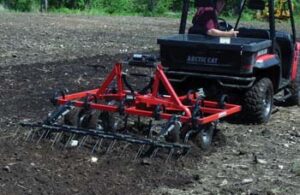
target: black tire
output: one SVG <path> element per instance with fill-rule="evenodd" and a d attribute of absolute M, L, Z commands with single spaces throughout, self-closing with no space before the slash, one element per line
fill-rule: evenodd
<path fill-rule="evenodd" d="M 114 114 L 116 113 L 109 113 L 108 111 L 104 111 L 100 113 L 99 118 L 99 123 L 105 132 L 106 131 L 114 132 L 116 131 L 115 118 Z"/>
<path fill-rule="evenodd" d="M 101 112 L 97 110 L 89 110 L 81 124 L 81 127 L 86 128 L 93 129 L 97 129 L 98 127 L 99 115 L 100 117 Z"/>
<path fill-rule="evenodd" d="M 293 81 L 292 82 L 290 86 L 291 92 L 292 92 L 292 96 L 285 101 L 290 105 L 296 105 L 300 106 L 300 61 L 299 59 L 298 63 L 296 79 Z"/>
<path fill-rule="evenodd" d="M 259 124 L 268 122 L 270 118 L 272 112 L 273 102 L 273 96 L 274 92 L 273 89 L 273 85 L 270 79 L 268 78 L 262 78 L 255 83 L 244 95 L 242 107 L 242 111 L 243 119 L 246 123 L 252 123 Z"/>
<path fill-rule="evenodd" d="M 82 110 L 82 108 L 77 107 L 71 110 L 70 111 L 70 112 L 65 115 L 64 120 L 64 124 L 77 127 L 78 125 L 78 121 L 79 121 L 78 119 L 80 115 L 80 113 Z"/>

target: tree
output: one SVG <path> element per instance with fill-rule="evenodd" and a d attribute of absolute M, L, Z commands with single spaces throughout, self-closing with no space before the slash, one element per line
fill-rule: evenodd
<path fill-rule="evenodd" d="M 40 0 L 40 11 L 43 12 L 47 12 L 48 10 L 48 0 Z"/>

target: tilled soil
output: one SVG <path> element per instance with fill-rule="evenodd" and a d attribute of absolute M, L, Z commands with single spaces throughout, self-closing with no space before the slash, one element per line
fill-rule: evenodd
<path fill-rule="evenodd" d="M 67 88 L 72 92 L 94 88 L 98 86 L 115 62 L 134 52 L 158 52 L 156 37 L 177 33 L 179 21 L 175 19 L 132 17 L 104 17 L 0 13 L 0 105 L 0 194 L 300 194 L 300 173 L 293 168 L 300 163 L 300 109 L 296 107 L 277 107 L 278 111 L 273 114 L 270 123 L 263 125 L 245 125 L 222 122 L 219 126 L 220 134 L 211 151 L 203 152 L 195 149 L 183 159 L 166 161 L 162 154 L 153 159 L 134 159 L 136 150 L 132 148 L 123 153 L 116 149 L 107 154 L 91 154 L 87 147 L 80 150 L 57 147 L 52 148 L 50 142 L 46 140 L 36 144 L 37 141 L 25 142 L 15 137 L 16 132 L 28 132 L 29 130 L 19 127 L 19 121 L 31 119 L 38 121 L 43 119 L 52 108 L 49 99 L 55 89 Z M 99 158 L 96 163 L 91 161 L 91 155 Z"/>

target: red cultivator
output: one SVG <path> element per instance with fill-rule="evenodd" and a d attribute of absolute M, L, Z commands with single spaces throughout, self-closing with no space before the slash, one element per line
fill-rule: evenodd
<path fill-rule="evenodd" d="M 53 145 L 67 136 L 68 139 L 64 139 L 66 146 L 75 140 L 78 140 L 78 146 L 84 145 L 88 138 L 93 138 L 93 152 L 100 149 L 103 139 L 111 140 L 107 150 L 111 150 L 116 141 L 125 141 L 132 144 L 137 144 L 141 146 L 136 157 L 143 155 L 153 155 L 160 149 L 168 149 L 170 157 L 175 151 L 178 155 L 187 153 L 190 147 L 188 140 L 197 141 L 203 149 L 211 144 L 212 138 L 216 123 L 219 119 L 238 112 L 241 110 L 240 106 L 226 103 L 224 96 L 219 102 L 207 101 L 202 98 L 197 92 L 190 92 L 183 96 L 178 96 L 171 85 L 163 71 L 162 66 L 148 60 L 143 56 L 135 56 L 128 64 L 155 68 L 155 72 L 148 85 L 139 91 L 135 91 L 127 80 L 127 75 L 122 72 L 122 64 L 117 63 L 111 72 L 100 87 L 92 90 L 71 94 L 66 94 L 62 92 L 56 94 L 53 100 L 58 107 L 55 111 L 51 113 L 43 123 L 23 123 L 22 126 L 40 127 L 39 130 L 33 130 L 28 134 L 28 138 L 33 137 L 37 135 L 36 131 L 41 131 L 39 134 L 39 141 L 53 133 Z M 163 122 L 157 123 L 162 120 Z"/>

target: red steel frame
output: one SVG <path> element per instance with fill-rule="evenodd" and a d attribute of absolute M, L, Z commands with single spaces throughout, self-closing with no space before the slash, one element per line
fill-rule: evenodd
<path fill-rule="evenodd" d="M 300 52 L 300 42 L 296 42 L 294 54 L 293 65 L 292 63 L 291 79 L 293 81 L 295 81 L 297 76 L 298 68 L 300 68 L 298 65 Z"/>
<path fill-rule="evenodd" d="M 179 116 L 179 120 L 184 123 L 191 123 L 193 104 L 197 103 L 198 94 L 194 93 L 184 96 L 178 96 L 164 73 L 161 65 L 157 65 L 155 73 L 151 93 L 145 94 L 139 94 L 138 92 L 134 92 L 135 99 L 129 104 L 125 103 L 124 112 L 126 114 L 147 117 L 153 117 L 153 113 L 156 105 L 160 105 L 164 108 L 160 115 L 161 119 L 169 120 L 175 113 L 181 113 Z M 115 100 L 122 101 L 127 95 L 131 95 L 130 91 L 125 89 L 122 77 L 122 65 L 118 62 L 100 87 L 96 89 L 71 94 L 63 96 L 57 98 L 57 102 L 62 105 L 70 101 L 74 101 L 76 107 L 82 107 L 86 105 L 84 98 L 90 95 L 97 98 L 97 100 Z M 220 107 L 218 102 L 208 101 L 202 101 L 200 109 L 204 116 L 197 118 L 196 122 L 199 124 L 205 124 L 210 123 L 224 117 L 241 111 L 241 106 L 232 104 L 225 103 L 223 108 Z M 91 109 L 95 109 L 112 112 L 119 112 L 119 107 L 115 105 L 107 105 L 103 103 L 99 103 L 89 102 L 89 106 Z M 108 89 L 110 85 L 115 79 L 118 91 L 110 94 Z M 169 95 L 159 96 L 159 89 L 161 83 Z M 185 106 L 184 101 L 188 97 L 190 104 Z"/>

